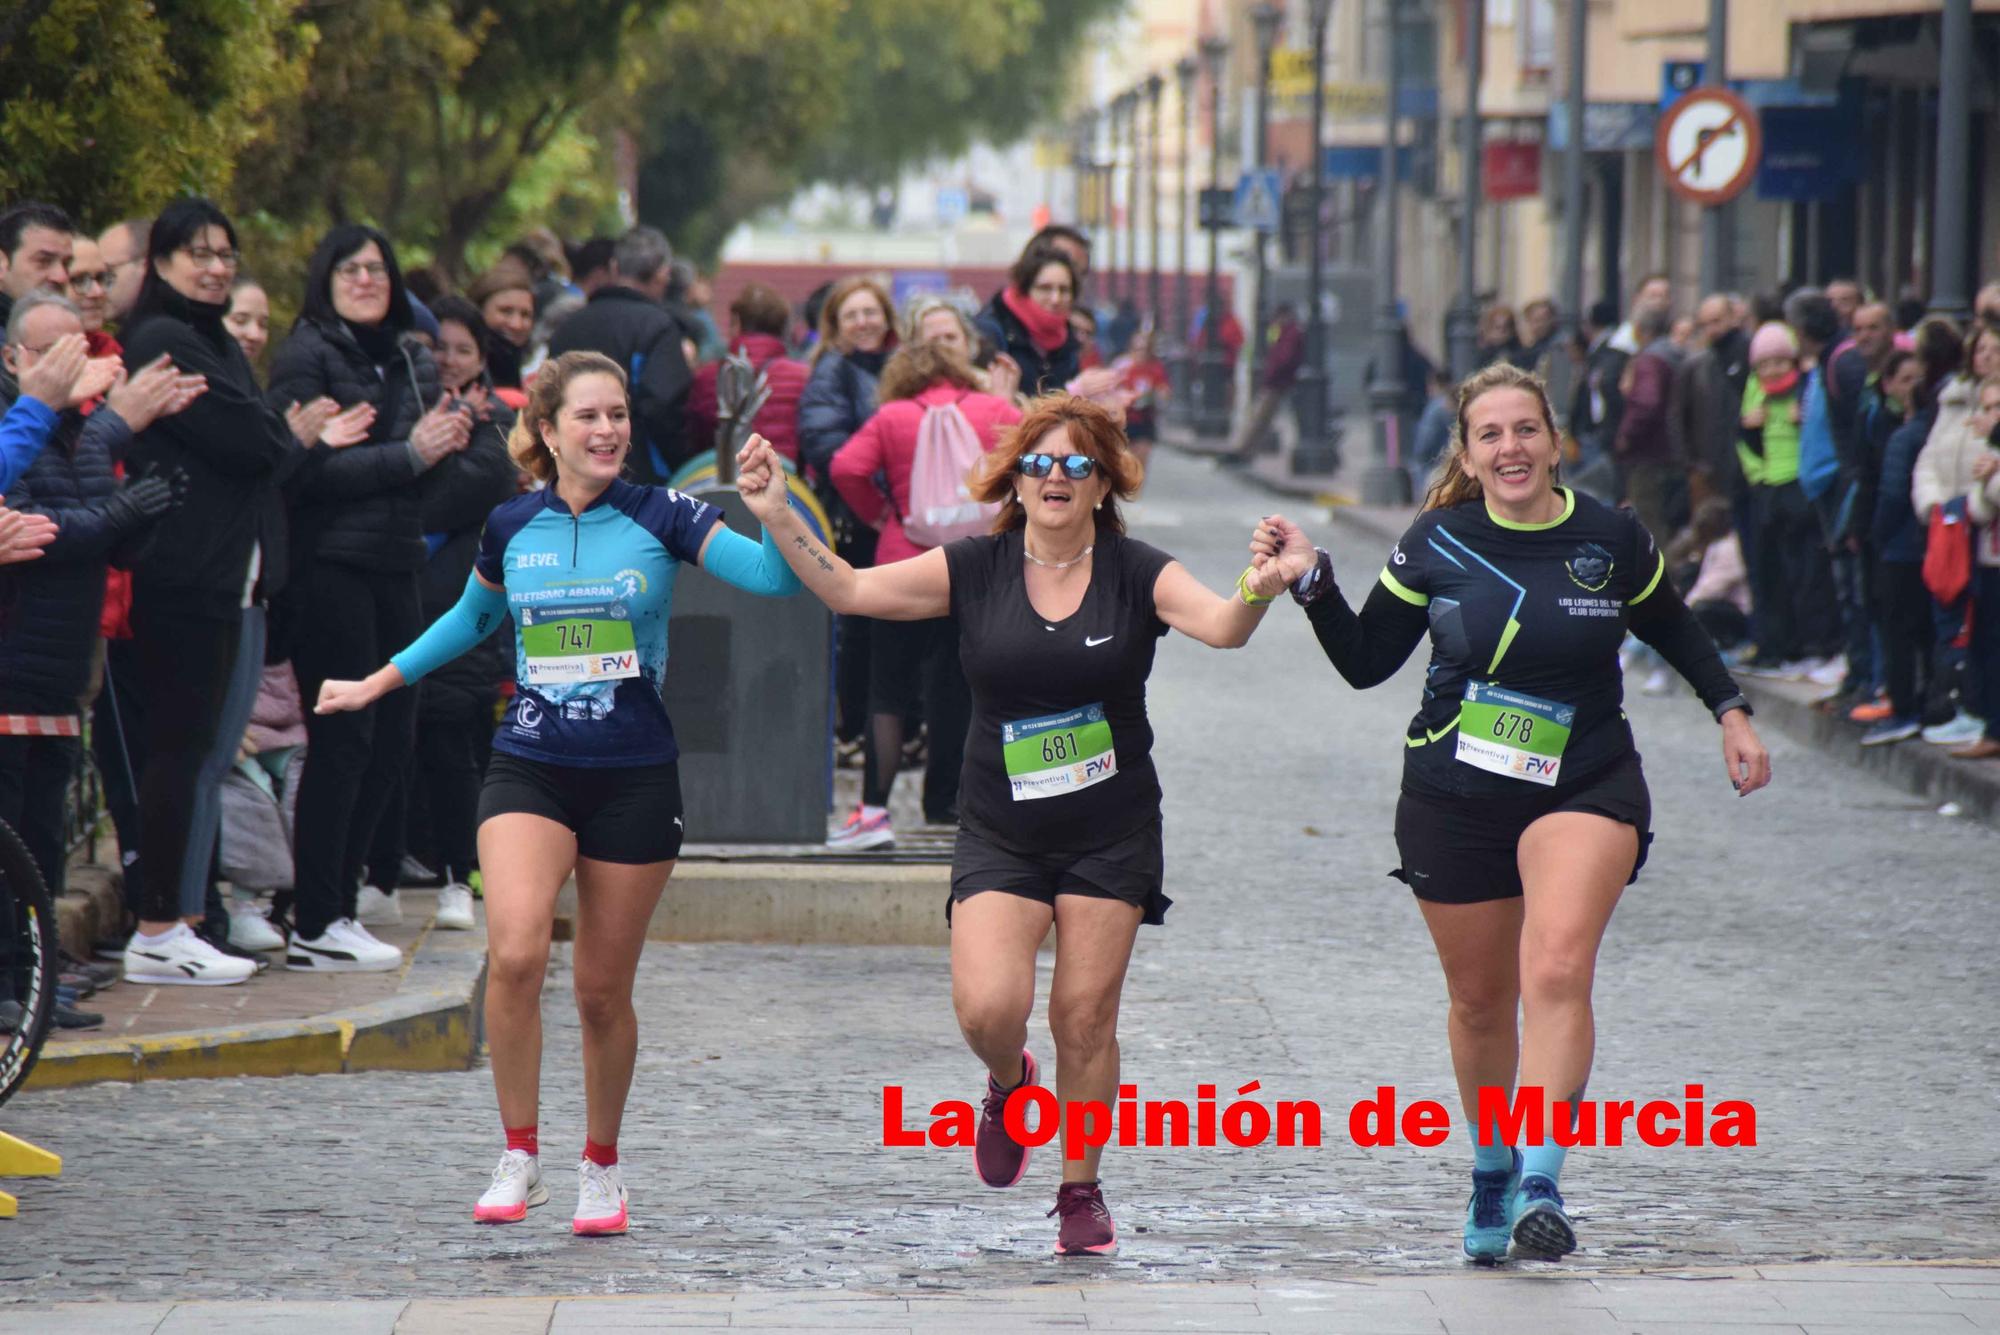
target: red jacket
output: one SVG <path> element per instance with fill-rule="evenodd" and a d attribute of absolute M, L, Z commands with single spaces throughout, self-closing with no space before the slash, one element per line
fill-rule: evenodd
<path fill-rule="evenodd" d="M 799 457 L 797 423 L 799 401 L 811 371 L 805 363 L 788 357 L 783 341 L 767 334 L 753 333 L 737 336 L 729 350 L 745 352 L 753 365 L 765 373 L 771 392 L 764 406 L 754 417 L 751 426 L 783 455 L 796 463 Z M 687 411 L 693 446 L 698 452 L 713 449 L 718 421 L 717 383 L 721 362 L 712 362 L 697 368 L 689 394 Z"/>
<path fill-rule="evenodd" d="M 913 557 L 926 550 L 910 541 L 903 532 L 901 515 L 908 510 L 910 482 L 919 428 L 927 406 L 956 402 L 986 449 L 993 449 L 1002 428 L 1020 421 L 1023 414 L 1010 401 L 940 381 L 911 399 L 886 402 L 833 456 L 830 472 L 834 486 L 860 519 L 881 531 L 875 560 L 878 565 Z"/>
<path fill-rule="evenodd" d="M 131 602 L 131 572 L 113 567 L 107 573 L 105 600 L 100 615 L 100 634 L 107 639 L 128 639 L 133 637 L 129 622 Z M 100 330 L 86 332 L 88 356 L 94 358 L 123 355 L 122 345 L 112 336 Z M 126 475 L 122 461 L 114 461 L 114 474 L 121 479 Z M 97 405 L 86 405 L 86 413 Z"/>

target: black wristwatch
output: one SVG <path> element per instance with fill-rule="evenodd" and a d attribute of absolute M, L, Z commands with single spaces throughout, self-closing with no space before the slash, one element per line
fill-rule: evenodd
<path fill-rule="evenodd" d="M 1317 558 L 1313 567 L 1291 585 L 1291 596 L 1300 607 L 1308 607 L 1328 594 L 1335 586 L 1330 555 L 1325 548 L 1316 548 Z"/>

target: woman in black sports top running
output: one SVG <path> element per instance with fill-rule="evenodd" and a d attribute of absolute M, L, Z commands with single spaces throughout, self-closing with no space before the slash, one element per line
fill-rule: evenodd
<path fill-rule="evenodd" d="M 1590 991 L 1598 946 L 1625 885 L 1635 878 L 1650 843 L 1650 799 L 1622 702 L 1618 649 L 1628 629 L 1653 646 L 1687 679 L 1719 722 L 1730 781 L 1745 795 L 1770 781 L 1769 759 L 1749 720 L 1749 707 L 1669 579 L 1653 538 L 1628 510 L 1611 508 L 1556 483 L 1561 450 L 1541 381 L 1503 362 L 1470 378 L 1459 393 L 1456 439 L 1420 516 L 1398 543 L 1358 617 L 1336 588 L 1329 556 L 1284 520 L 1265 521 L 1253 543 L 1254 560 L 1283 568 L 1328 657 L 1350 685 L 1366 689 L 1393 675 L 1428 631 L 1433 647 L 1422 703 L 1408 730 L 1396 832 L 1402 878 L 1416 895 L 1448 978 L 1452 1058 L 1470 1126 L 1477 1126 L 1479 1088 L 1540 1087 L 1549 1128 L 1556 1103 L 1581 1100 L 1595 1043 Z M 1474 1189 L 1465 1221 L 1465 1254 L 1485 1263 L 1515 1254 L 1553 1259 L 1575 1248 L 1557 1184 L 1564 1151 L 1552 1143 L 1515 1148 L 1476 1143 Z"/>

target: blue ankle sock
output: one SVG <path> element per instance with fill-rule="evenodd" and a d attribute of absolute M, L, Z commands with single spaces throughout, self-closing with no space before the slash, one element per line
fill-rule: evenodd
<path fill-rule="evenodd" d="M 1545 1177 L 1553 1183 L 1558 1182 L 1566 1157 L 1566 1149 L 1550 1141 L 1539 1145 L 1528 1146 L 1523 1151 L 1523 1176 L 1538 1175 Z"/>
<path fill-rule="evenodd" d="M 1497 1125 L 1490 1121 L 1474 1135 L 1473 1152 L 1474 1170 L 1484 1172 L 1512 1170 L 1513 1162 L 1513 1149 L 1502 1140 Z"/>

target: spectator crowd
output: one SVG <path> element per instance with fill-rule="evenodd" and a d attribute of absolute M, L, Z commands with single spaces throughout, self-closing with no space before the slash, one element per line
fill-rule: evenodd
<path fill-rule="evenodd" d="M 118 839 L 129 930 L 89 960 L 63 957 L 57 1024 L 78 1029 L 101 1022 L 78 1003 L 122 978 L 156 984 L 244 984 L 276 961 L 299 973 L 396 969 L 403 955 L 368 929 L 402 920 L 401 886 L 438 885 L 437 927 L 471 929 L 477 891 L 476 800 L 497 711 L 513 688 L 513 627 L 411 690 L 350 713 L 312 713 L 322 681 L 363 676 L 413 639 L 464 587 L 487 513 L 534 482 L 508 454 L 507 434 L 543 361 L 574 349 L 606 353 L 629 375 L 635 481 L 668 485 L 756 430 L 777 446 L 844 556 L 862 563 L 902 559 L 991 522 L 962 486 L 965 461 L 992 447 L 1028 397 L 1062 387 L 1121 407 L 1147 440 L 1167 379 L 1142 327 L 1108 350 L 1091 338 L 1088 241 L 1062 225 L 1040 231 L 983 307 L 925 295 L 898 311 L 882 283 L 859 275 L 824 286 L 797 310 L 762 284 L 744 286 L 716 325 L 705 280 L 651 227 L 571 243 L 535 230 L 461 288 L 429 268 L 404 269 L 392 238 L 359 223 L 335 226 L 318 242 L 282 332 L 231 219 L 206 199 L 186 198 L 93 232 L 53 205 L 22 201 L 0 216 L 0 817 L 20 834 L 52 892 L 63 890 L 79 772 L 94 765 Z M 922 791 L 927 820 L 956 822 L 958 763 L 969 703 L 950 625 L 843 619 L 838 631 L 836 744 L 843 763 L 862 769 L 863 799 L 831 844 L 867 848 L 894 842 L 887 793 L 900 769 L 929 755 Z"/>

